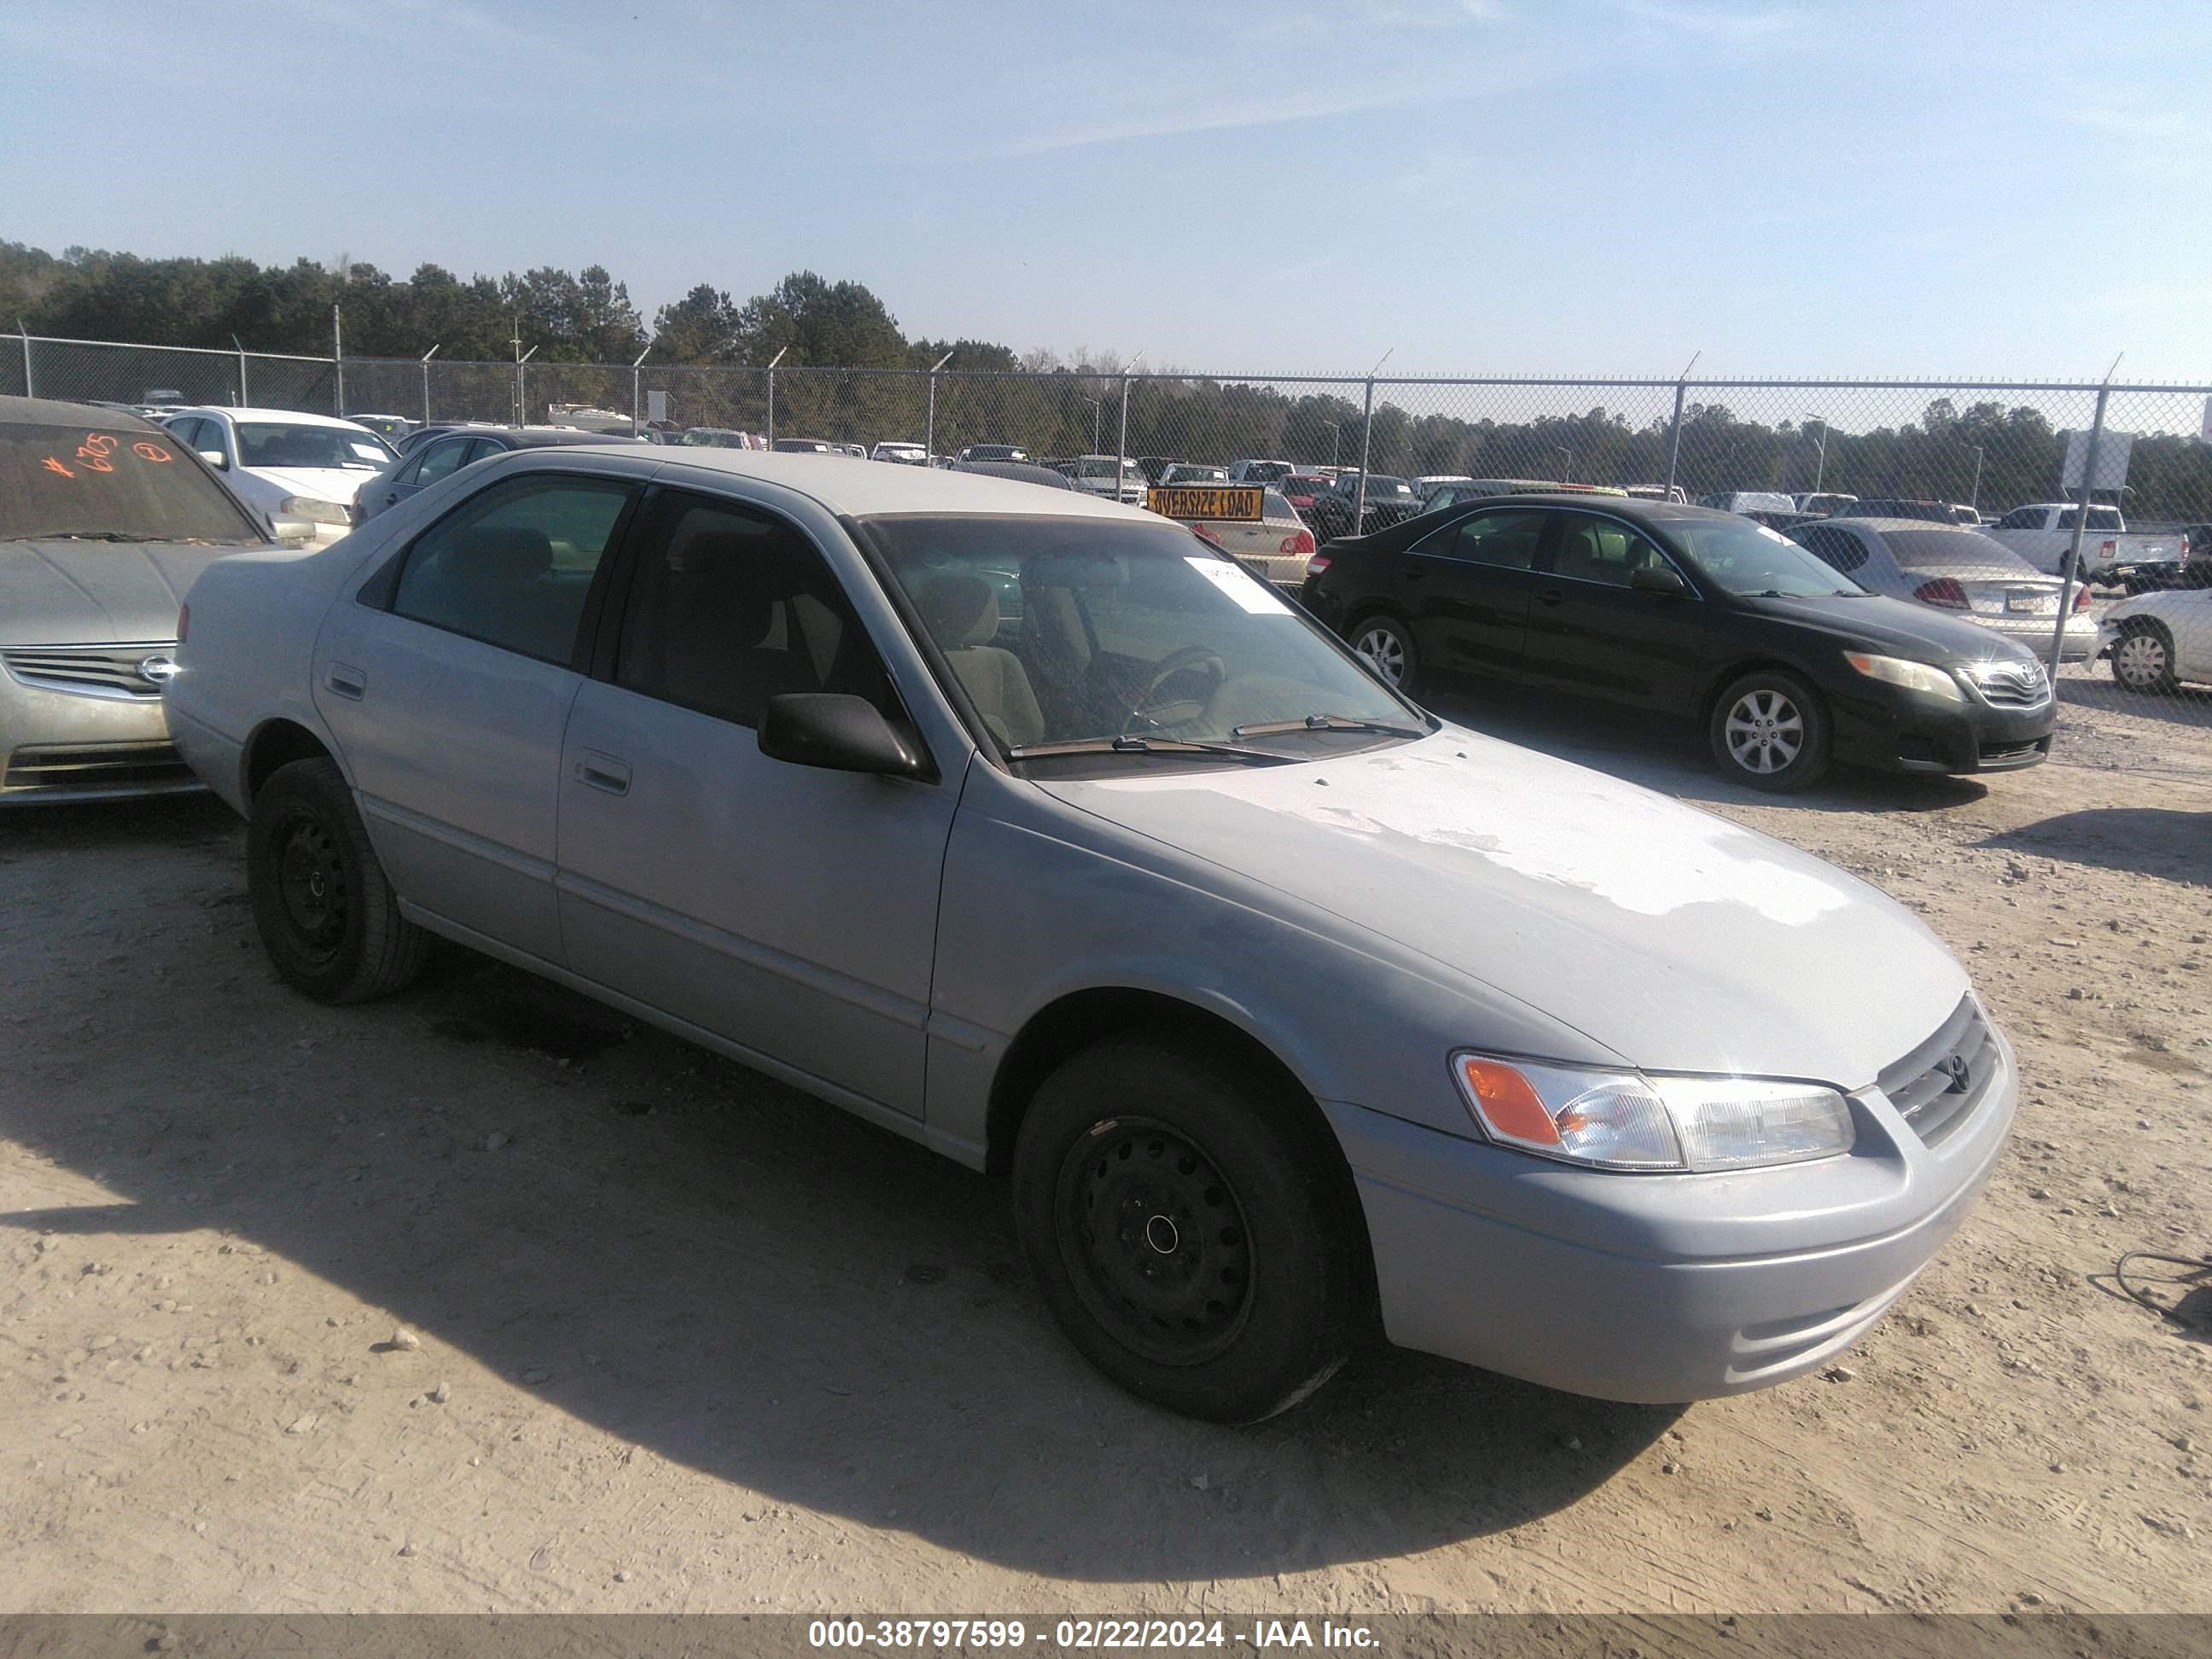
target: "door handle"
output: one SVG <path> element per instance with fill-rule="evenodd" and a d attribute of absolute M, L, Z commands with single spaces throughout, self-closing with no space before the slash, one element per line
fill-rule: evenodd
<path fill-rule="evenodd" d="M 361 670 L 344 664 L 332 663 L 326 674 L 326 684 L 335 694 L 356 701 L 363 698 L 366 690 L 366 676 Z"/>
<path fill-rule="evenodd" d="M 1398 574 L 1401 579 L 1407 580 L 1422 580 L 1429 572 L 1420 562 L 1414 560 L 1401 561 L 1397 568 Z"/>
<path fill-rule="evenodd" d="M 585 750 L 574 764 L 574 775 L 579 781 L 587 786 L 617 796 L 626 795 L 630 786 L 631 769 L 627 763 L 599 751 Z"/>
<path fill-rule="evenodd" d="M 1565 591 L 1554 588 L 1540 591 L 1536 596 L 1538 603 L 1549 606 L 1556 606 L 1563 603 L 1565 597 Z"/>

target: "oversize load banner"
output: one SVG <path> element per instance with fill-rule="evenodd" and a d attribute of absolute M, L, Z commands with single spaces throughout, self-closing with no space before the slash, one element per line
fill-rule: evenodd
<path fill-rule="evenodd" d="M 1263 518 L 1262 489 L 1257 486 L 1176 485 L 1151 487 L 1146 493 L 1146 506 L 1151 511 L 1171 519 L 1188 521 L 1258 521 Z"/>

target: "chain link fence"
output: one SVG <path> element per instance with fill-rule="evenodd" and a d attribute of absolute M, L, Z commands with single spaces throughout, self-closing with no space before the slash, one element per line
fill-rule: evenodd
<path fill-rule="evenodd" d="M 2086 383 L 1218 375 L 1090 367 L 1034 373 L 468 362 L 316 358 L 0 336 L 0 391 L 121 403 L 199 402 L 399 416 L 416 422 L 549 422 L 644 431 L 658 412 L 665 438 L 694 428 L 870 448 L 880 442 L 916 443 L 940 459 L 988 443 L 1070 467 L 1084 456 L 1127 459 L 1131 491 L 1174 462 L 1226 468 L 1240 459 L 1283 461 L 1296 470 L 1308 519 L 1322 536 L 1387 518 L 1397 481 L 1492 490 L 1561 484 L 1700 501 L 1756 515 L 1862 580 L 2028 638 L 2057 669 L 2064 719 L 2139 733 L 2176 723 L 2212 735 L 2212 386 Z M 1982 566 L 1937 568 L 1934 554 L 1958 549 L 1913 528 L 1941 523 L 1980 527 Z"/>

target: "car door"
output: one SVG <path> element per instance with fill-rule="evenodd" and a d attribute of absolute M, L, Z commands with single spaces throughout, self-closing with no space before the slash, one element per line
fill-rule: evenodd
<path fill-rule="evenodd" d="M 1632 571 L 1645 568 L 1681 571 L 1647 536 L 1626 521 L 1593 513 L 1557 510 L 1540 563 L 1540 576 L 1524 631 L 1526 677 L 1530 683 L 1677 713 L 1690 711 L 1696 697 L 1705 653 L 1705 607 L 1693 590 L 1672 595 L 1639 590 L 1629 585 Z"/>
<path fill-rule="evenodd" d="M 314 652 L 313 692 L 347 768 L 372 839 L 401 899 L 436 920 L 537 960 L 560 962 L 560 932 L 553 889 L 556 799 L 562 732 L 580 685 L 580 643 L 599 603 L 613 546 L 640 489 L 623 477 L 580 471 L 511 473 L 468 496 L 385 562 L 353 602 L 333 606 Z"/>
<path fill-rule="evenodd" d="M 862 775 L 780 763 L 760 753 L 757 732 L 766 699 L 783 692 L 831 691 L 861 696 L 896 722 L 907 718 L 881 656 L 821 551 L 797 526 L 762 507 L 674 489 L 655 493 L 627 561 L 627 594 L 612 660 L 576 697 L 560 763 L 559 893 L 565 949 L 572 971 L 863 1103 L 919 1117 L 939 876 L 959 790 L 959 773 L 931 781 Z"/>
<path fill-rule="evenodd" d="M 1525 630 L 1531 602 L 1540 580 L 1534 568 L 1548 515 L 1541 509 L 1501 508 L 1479 512 L 1441 527 L 1393 558 L 1392 586 L 1407 610 L 1423 658 L 1435 669 L 1513 680 L 1524 672 Z"/>

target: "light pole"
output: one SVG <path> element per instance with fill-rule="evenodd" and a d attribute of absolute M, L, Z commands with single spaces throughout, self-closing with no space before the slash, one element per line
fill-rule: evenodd
<path fill-rule="evenodd" d="M 926 465 L 933 468 L 935 463 L 933 445 L 936 377 L 955 354 L 949 349 L 929 370 L 928 376 L 925 445 Z"/>
<path fill-rule="evenodd" d="M 1143 359 L 1145 352 L 1141 350 L 1124 366 L 1121 374 L 1120 421 L 1117 441 L 1116 501 L 1120 500 L 1126 489 L 1128 375 Z"/>
<path fill-rule="evenodd" d="M 787 346 L 780 349 L 767 366 L 767 440 L 772 450 L 775 439 L 775 369 L 787 350 Z"/>
<path fill-rule="evenodd" d="M 434 344 L 420 360 L 422 375 L 423 422 L 425 426 L 431 424 L 429 380 L 429 362 L 441 347 L 441 342 Z"/>
<path fill-rule="evenodd" d="M 1562 482 L 1571 483 L 1574 460 L 1574 454 L 1571 449 L 1562 447 L 1555 447 L 1554 452 L 1563 456 L 1565 460 L 1565 466 L 1562 477 Z"/>
<path fill-rule="evenodd" d="M 1809 422 L 1817 422 L 1820 428 L 1820 434 L 1818 440 L 1818 456 L 1814 494 L 1820 493 L 1824 488 L 1826 446 L 1830 427 L 1822 416 L 1808 414 L 1803 418 Z"/>
<path fill-rule="evenodd" d="M 1094 410 L 1093 440 L 1092 454 L 1097 453 L 1100 439 L 1100 429 L 1103 418 L 1103 399 L 1083 398 Z"/>
<path fill-rule="evenodd" d="M 1332 475 L 1338 468 L 1339 450 L 1340 430 L 1339 423 L 1331 422 L 1322 422 L 1332 433 L 1331 466 Z"/>
<path fill-rule="evenodd" d="M 1970 507 L 1978 513 L 1978 489 L 1984 456 L 1984 446 L 1976 444 L 1973 447 L 1976 459 L 1969 504 Z"/>
<path fill-rule="evenodd" d="M 526 363 L 539 347 L 533 345 L 529 351 L 520 354 L 516 362 L 516 426 L 527 426 Z"/>

